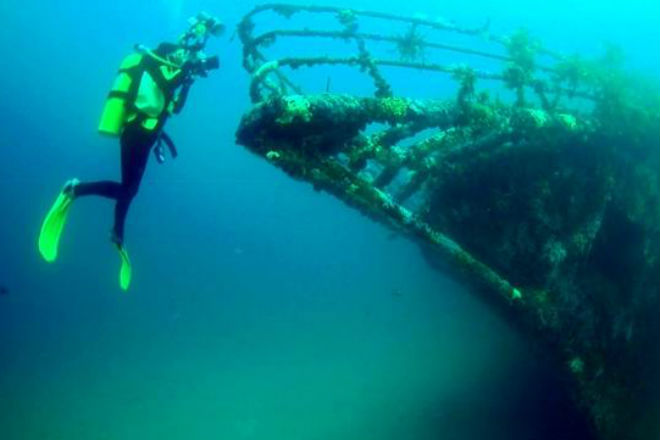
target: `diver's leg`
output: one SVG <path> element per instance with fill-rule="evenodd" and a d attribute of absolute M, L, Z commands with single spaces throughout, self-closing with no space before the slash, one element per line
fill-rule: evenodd
<path fill-rule="evenodd" d="M 75 197 L 78 197 L 92 195 L 96 195 L 117 200 L 121 191 L 121 184 L 114 181 L 97 181 L 95 182 L 85 182 L 79 183 L 73 187 L 73 193 Z"/>
<path fill-rule="evenodd" d="M 145 170 L 151 148 L 155 142 L 156 137 L 154 133 L 148 132 L 138 127 L 127 127 L 122 136 L 121 141 L 121 157 L 122 181 L 115 209 L 115 220 L 112 240 L 119 244 L 123 244 L 125 219 L 131 202 L 137 193 Z"/>

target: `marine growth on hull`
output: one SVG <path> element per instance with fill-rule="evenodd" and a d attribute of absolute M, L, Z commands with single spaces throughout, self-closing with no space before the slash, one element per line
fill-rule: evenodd
<path fill-rule="evenodd" d="M 610 46 L 598 59 L 557 53 L 544 47 L 529 31 L 519 30 L 505 36 L 492 35 L 488 23 L 470 28 L 441 19 L 434 20 L 331 7 L 273 4 L 256 7 L 242 19 L 237 32 L 243 44 L 243 66 L 251 76 L 249 93 L 254 106 L 243 116 L 237 132 L 238 142 L 292 176 L 329 193 L 378 222 L 419 243 L 430 264 L 473 287 L 472 291 L 546 352 L 564 374 L 577 408 L 585 415 L 598 439 L 641 438 L 657 421 L 660 284 L 660 104 L 660 93 L 651 83 L 624 69 L 622 51 Z"/>

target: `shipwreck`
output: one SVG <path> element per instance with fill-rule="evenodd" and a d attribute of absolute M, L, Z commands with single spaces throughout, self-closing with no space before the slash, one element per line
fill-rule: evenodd
<path fill-rule="evenodd" d="M 471 287 L 472 292 L 537 345 L 558 367 L 576 406 L 599 439 L 643 438 L 658 429 L 660 350 L 660 96 L 655 85 L 625 69 L 621 51 L 610 46 L 599 59 L 554 53 L 523 29 L 504 36 L 493 35 L 488 24 L 469 29 L 449 21 L 330 7 L 271 4 L 257 7 L 242 18 L 237 31 L 243 46 L 243 66 L 251 77 L 249 93 L 253 106 L 241 119 L 236 141 L 294 178 L 305 181 L 418 244 L 430 264 Z M 425 78 L 424 97 L 398 91 L 396 82 L 406 85 L 406 78 Z M 302 43 L 315 41 L 316 52 L 306 54 Z M 359 94 L 345 76 L 353 75 L 362 86 Z M 341 70 L 337 76 L 326 73 L 334 69 Z"/>

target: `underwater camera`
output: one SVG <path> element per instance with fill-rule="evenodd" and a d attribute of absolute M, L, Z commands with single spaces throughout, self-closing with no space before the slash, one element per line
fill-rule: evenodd
<path fill-rule="evenodd" d="M 212 56 L 210 57 L 201 57 L 191 61 L 187 62 L 186 70 L 191 74 L 206 77 L 209 71 L 218 69 L 220 66 L 219 56 Z"/>
<path fill-rule="evenodd" d="M 224 31 L 225 27 L 220 20 L 204 12 L 200 12 L 196 17 L 193 17 L 188 20 L 189 28 L 179 39 L 179 45 L 189 52 L 189 59 L 185 64 L 184 70 L 189 74 L 206 77 L 209 71 L 218 69 L 220 65 L 219 58 L 215 56 L 208 57 L 202 52 L 210 36 L 218 36 Z"/>

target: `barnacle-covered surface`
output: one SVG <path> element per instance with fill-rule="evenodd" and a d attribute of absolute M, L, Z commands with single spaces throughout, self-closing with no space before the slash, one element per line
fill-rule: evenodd
<path fill-rule="evenodd" d="M 486 25 L 472 30 L 451 23 L 339 8 L 264 5 L 247 14 L 238 29 L 244 46 L 244 66 L 252 76 L 251 93 L 254 107 L 243 116 L 236 140 L 289 174 L 333 195 L 373 219 L 419 243 L 429 263 L 472 286 L 474 292 L 549 354 L 564 375 L 577 405 L 591 423 L 595 437 L 606 439 L 644 438 L 657 431 L 660 285 L 660 104 L 658 90 L 623 70 L 620 53 L 611 47 L 601 59 L 587 60 L 577 55 L 563 56 L 545 49 L 524 30 L 503 38 L 491 35 Z M 374 83 L 374 96 L 305 92 L 290 79 L 290 68 L 323 66 L 354 66 Z M 455 84 L 453 95 L 419 100 L 396 95 L 381 69 L 385 66 L 445 73 Z M 338 39 L 354 43 L 355 56 L 267 57 L 267 47 L 283 38 Z M 319 14 L 334 17 L 337 29 L 277 29 L 255 34 L 254 19 L 270 12 L 289 18 L 297 14 Z M 464 56 L 485 58 L 494 63 L 493 71 L 479 70 L 464 62 L 443 66 L 426 57 L 433 51 L 451 52 L 460 62 Z M 473 37 L 492 46 L 492 51 L 436 42 L 434 36 L 448 33 Z M 367 20 L 395 21 L 409 28 L 404 33 L 362 33 L 360 25 Z M 367 44 L 392 44 L 384 57 L 371 53 Z M 481 80 L 495 81 L 497 86 L 480 87 Z M 508 99 L 491 96 L 510 92 Z"/>

